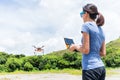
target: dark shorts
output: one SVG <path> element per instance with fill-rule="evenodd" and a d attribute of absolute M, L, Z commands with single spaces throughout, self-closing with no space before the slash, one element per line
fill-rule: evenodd
<path fill-rule="evenodd" d="M 105 80 L 106 72 L 105 67 L 101 67 L 97 68 L 88 70 L 83 70 L 82 73 L 82 80 Z"/>

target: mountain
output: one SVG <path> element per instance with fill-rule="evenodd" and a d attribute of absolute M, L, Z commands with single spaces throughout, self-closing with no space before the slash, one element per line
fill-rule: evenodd
<path fill-rule="evenodd" d="M 109 42 L 106 44 L 107 54 L 115 52 L 120 51 L 120 38 L 113 40 Z M 63 56 L 63 54 L 68 53 L 73 53 L 75 52 L 71 52 L 67 49 L 64 50 L 54 51 L 48 54 L 45 54 L 49 56 L 50 55 L 59 56 Z M 79 52 L 77 53 L 81 55 Z"/>
<path fill-rule="evenodd" d="M 112 41 L 111 40 L 108 44 L 107 42 L 106 46 L 108 48 L 110 47 L 120 49 L 120 38 L 117 39 Z"/>
<path fill-rule="evenodd" d="M 76 54 L 81 55 L 80 52 L 72 52 L 67 49 L 63 50 L 61 50 L 52 52 L 48 54 L 45 54 L 49 56 L 49 55 L 58 56 L 62 56 L 66 53 L 73 54 L 74 53 L 78 53 Z"/>

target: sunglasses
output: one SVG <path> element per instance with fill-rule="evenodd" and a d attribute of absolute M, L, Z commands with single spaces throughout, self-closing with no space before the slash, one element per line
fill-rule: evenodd
<path fill-rule="evenodd" d="M 85 11 L 81 11 L 83 12 L 80 12 L 80 15 L 82 18 L 83 14 L 85 14 Z"/>

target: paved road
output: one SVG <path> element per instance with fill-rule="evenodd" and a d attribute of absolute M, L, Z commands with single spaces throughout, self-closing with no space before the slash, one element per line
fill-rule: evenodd
<path fill-rule="evenodd" d="M 48 73 L 46 74 L 12 74 L 0 75 L 0 80 L 82 80 L 81 77 L 81 76 L 72 75 L 68 74 L 60 74 L 56 73 L 58 74 Z M 120 80 L 120 75 L 115 75 L 111 76 L 108 76 L 107 75 L 106 80 Z"/>

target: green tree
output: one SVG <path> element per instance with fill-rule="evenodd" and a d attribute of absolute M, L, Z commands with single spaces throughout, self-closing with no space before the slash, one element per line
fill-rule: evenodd
<path fill-rule="evenodd" d="M 26 62 L 24 65 L 24 70 L 27 71 L 31 71 L 35 68 L 33 66 L 30 62 Z"/>

